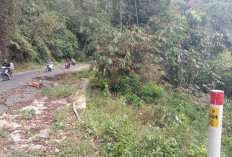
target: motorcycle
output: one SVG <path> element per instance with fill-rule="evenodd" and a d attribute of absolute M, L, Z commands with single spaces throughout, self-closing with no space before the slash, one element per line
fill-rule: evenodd
<path fill-rule="evenodd" d="M 65 65 L 65 69 L 71 68 L 70 67 L 70 62 L 67 62 L 66 60 Z"/>
<path fill-rule="evenodd" d="M 53 64 L 47 64 L 46 68 L 46 72 L 52 72 L 53 66 Z"/>
<path fill-rule="evenodd" d="M 11 77 L 12 73 L 10 69 L 8 69 L 4 66 L 3 65 L 2 70 L 0 74 L 1 76 L 0 81 L 6 81 L 11 79 Z M 7 74 L 6 71 L 6 70 L 8 70 Z"/>
<path fill-rule="evenodd" d="M 76 65 L 76 62 L 73 58 L 71 62 L 72 66 Z"/>

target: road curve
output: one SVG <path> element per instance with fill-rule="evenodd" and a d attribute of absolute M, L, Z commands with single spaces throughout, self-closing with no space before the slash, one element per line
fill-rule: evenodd
<path fill-rule="evenodd" d="M 23 73 L 12 75 L 12 79 L 8 81 L 4 81 L 0 82 L 0 94 L 8 91 L 15 88 L 27 83 L 30 83 L 33 78 L 43 76 L 55 75 L 56 74 L 63 73 L 63 71 L 64 70 L 67 71 L 77 70 L 82 68 L 90 66 L 87 64 L 78 64 L 74 66 L 72 66 L 68 69 L 65 69 L 62 70 L 60 67 L 57 67 L 53 68 L 52 72 L 48 73 L 45 73 L 45 69 L 41 70 L 37 70 Z"/>

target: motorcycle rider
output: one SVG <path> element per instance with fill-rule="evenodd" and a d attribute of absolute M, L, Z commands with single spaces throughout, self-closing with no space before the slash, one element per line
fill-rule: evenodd
<path fill-rule="evenodd" d="M 71 61 L 72 65 L 75 65 L 76 64 L 76 60 L 72 58 Z"/>
<path fill-rule="evenodd" d="M 52 65 L 53 64 L 50 58 L 47 63 L 47 65 Z"/>
<path fill-rule="evenodd" d="M 53 67 L 53 64 L 51 59 L 49 59 L 47 63 L 47 67 L 46 72 L 48 69 L 48 73 L 50 70 L 50 73 Z"/>
<path fill-rule="evenodd" d="M 66 69 L 70 67 L 70 60 L 68 58 L 65 63 L 65 67 Z"/>
<path fill-rule="evenodd" d="M 7 58 L 4 59 L 4 64 L 3 62 L 2 66 L 6 67 L 5 74 L 9 76 L 9 80 L 11 78 L 10 75 L 10 71 L 11 73 L 10 68 L 10 63 L 9 63 Z"/>

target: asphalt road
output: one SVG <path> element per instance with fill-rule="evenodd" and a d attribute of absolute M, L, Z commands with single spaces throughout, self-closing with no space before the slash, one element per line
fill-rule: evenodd
<path fill-rule="evenodd" d="M 68 69 L 65 69 L 62 70 L 60 67 L 57 67 L 53 68 L 52 72 L 48 73 L 45 72 L 45 68 L 42 70 L 41 71 L 37 70 L 23 73 L 17 74 L 13 74 L 11 80 L 5 81 L 0 82 L 0 93 L 3 93 L 20 86 L 27 83 L 31 83 L 31 80 L 34 78 L 44 76 L 49 76 L 61 73 L 63 73 L 63 71 L 64 70 L 67 71 L 77 70 L 84 67 L 88 67 L 88 64 L 78 64 L 74 66 L 72 66 Z"/>

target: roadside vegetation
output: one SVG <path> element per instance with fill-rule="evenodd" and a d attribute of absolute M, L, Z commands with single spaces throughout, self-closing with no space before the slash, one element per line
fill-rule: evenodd
<path fill-rule="evenodd" d="M 95 73 L 96 72 L 88 70 L 84 70 L 79 72 L 74 72 L 69 74 L 64 78 L 63 82 L 68 84 L 72 82 L 74 82 L 80 79 L 87 78 L 89 78 L 94 77 Z"/>
<path fill-rule="evenodd" d="M 81 112 L 82 122 L 69 121 L 71 112 L 58 111 L 54 115 L 56 122 L 51 131 L 51 136 L 56 136 L 60 129 L 66 134 L 59 135 L 64 138 L 60 145 L 56 155 L 61 156 L 177 156 L 206 156 L 209 109 L 209 90 L 216 89 L 224 90 L 226 96 L 223 125 L 222 156 L 231 156 L 232 132 L 232 124 L 230 120 L 232 116 L 231 106 L 232 86 L 232 62 L 231 47 L 232 43 L 231 34 L 231 2 L 227 0 L 214 1 L 206 0 L 123 0 L 79 0 L 29 0 L 1 0 L 0 11 L 0 20 L 2 24 L 0 28 L 0 58 L 8 57 L 9 59 L 19 63 L 24 62 L 34 68 L 38 67 L 47 60 L 51 58 L 58 63 L 67 58 L 74 58 L 79 61 L 91 61 L 91 71 L 84 71 L 79 73 L 69 74 L 62 77 L 58 76 L 56 81 L 60 82 L 60 86 L 56 86 L 44 89 L 42 93 L 53 99 L 66 98 L 75 93 L 79 87 L 70 87 L 70 85 L 79 83 L 81 78 L 87 78 L 91 80 L 89 89 L 86 93 L 88 100 L 88 109 Z"/>
<path fill-rule="evenodd" d="M 59 86 L 57 87 L 53 87 L 44 89 L 42 93 L 44 96 L 48 96 L 52 98 L 62 98 L 69 97 L 71 95 L 75 94 L 75 93 L 78 89 L 78 87 L 71 87 L 70 89 L 70 86 Z"/>
<path fill-rule="evenodd" d="M 31 118 L 36 116 L 36 113 L 34 109 L 28 109 L 26 110 L 21 113 L 20 112 L 20 116 L 16 118 L 20 120 L 21 119 L 22 120 L 26 120 L 31 119 Z"/>
<path fill-rule="evenodd" d="M 72 88 L 62 85 L 68 79 L 70 84 L 75 84 L 82 78 L 89 78 L 91 81 L 86 92 L 86 96 L 88 108 L 84 110 L 79 110 L 82 121 L 78 121 L 73 114 L 73 110 L 71 105 L 67 108 L 62 108 L 57 110 L 52 113 L 54 120 L 49 131 L 49 143 L 53 145 L 56 149 L 54 154 L 46 152 L 27 152 L 15 150 L 13 154 L 20 157 L 31 156 L 46 156 L 53 155 L 60 157 L 69 156 L 75 156 L 79 157 L 88 156 L 171 156 L 206 156 L 207 148 L 208 120 L 208 116 L 209 97 L 202 92 L 200 100 L 198 95 L 194 96 L 189 91 L 181 92 L 174 91 L 167 86 L 162 86 L 153 81 L 144 83 L 139 75 L 134 74 L 129 76 L 120 77 L 120 81 L 116 88 L 110 88 L 111 80 L 97 79 L 93 76 L 97 73 L 86 70 L 85 71 L 72 73 L 55 78 L 54 84 L 58 83 L 60 86 L 43 89 L 43 93 L 55 100 L 71 97 L 76 91 Z M 229 156 L 231 151 L 231 130 L 232 126 L 230 120 L 232 117 L 231 106 L 231 102 L 226 100 L 225 105 L 223 125 L 222 152 L 222 156 Z M 36 115 L 33 110 L 26 110 L 21 115 L 19 120 L 29 120 Z M 8 131 L 2 130 L 0 134 L 2 140 L 8 137 Z M 33 133 L 29 135 L 33 138 Z"/>
<path fill-rule="evenodd" d="M 0 59 L 6 57 L 17 63 L 24 63 L 29 66 L 20 66 L 16 69 L 30 68 L 34 69 L 43 65 L 47 60 L 52 58 L 54 62 L 61 62 L 68 58 L 73 58 L 79 61 L 90 60 L 98 73 L 98 77 L 104 73 L 114 79 L 116 85 L 118 76 L 129 75 L 135 73 L 141 75 L 145 81 L 154 80 L 158 80 L 167 82 L 175 88 L 183 88 L 206 92 L 214 88 L 225 90 L 227 95 L 230 95 L 231 89 L 230 84 L 231 70 L 231 63 L 232 59 L 230 51 L 231 47 L 230 30 L 227 26 L 231 26 L 230 14 L 229 10 L 231 5 L 227 0 L 223 0 L 219 2 L 188 0 L 190 1 L 178 0 L 171 1 L 167 0 L 160 0 L 156 1 L 150 0 L 141 1 L 118 0 L 113 2 L 102 0 L 73 1 L 69 0 L 48 0 L 34 1 L 2 0 L 0 21 L 2 25 L 0 32 L 1 37 L 0 48 Z"/>
<path fill-rule="evenodd" d="M 134 76 L 122 78 L 125 80 L 121 85 L 121 90 L 116 93 L 109 90 L 106 85 L 102 90 L 101 82 L 92 78 L 89 88 L 86 92 L 88 108 L 84 111 L 80 111 L 82 121 L 78 122 L 73 116 L 71 107 L 68 111 L 61 110 L 54 114 L 57 120 L 52 127 L 50 132 L 52 137 L 58 137 L 57 132 L 64 131 L 60 138 L 64 138 L 61 143 L 56 143 L 60 151 L 56 156 L 108 156 L 198 156 L 206 156 L 207 151 L 208 131 L 208 109 L 209 103 L 204 101 L 195 105 L 194 100 L 198 98 L 186 93 L 174 92 L 156 84 L 155 82 L 145 83 L 141 82 L 138 76 Z M 231 142 L 231 130 L 232 126 L 230 122 L 231 112 L 230 102 L 226 100 L 223 125 L 222 152 L 222 156 L 229 156 L 231 150 L 230 146 Z M 127 86 L 131 88 L 126 91 L 122 88 Z M 136 89 L 142 92 L 135 93 Z M 207 94 L 203 96 L 208 100 Z M 145 89 L 146 93 L 142 90 Z"/>

